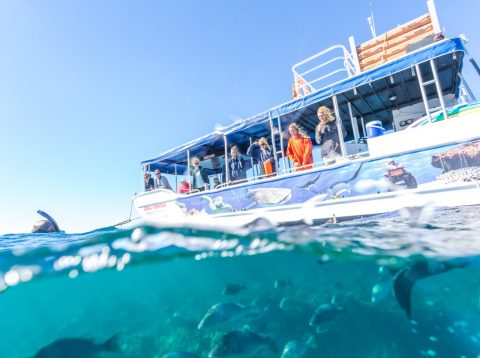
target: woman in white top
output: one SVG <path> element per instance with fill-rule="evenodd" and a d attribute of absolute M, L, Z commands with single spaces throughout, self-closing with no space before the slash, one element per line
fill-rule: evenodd
<path fill-rule="evenodd" d="M 205 170 L 205 169 L 200 166 L 200 161 L 198 157 L 193 157 L 191 160 L 191 167 L 190 174 L 192 177 L 192 188 L 201 191 L 203 191 L 209 188 L 209 180 L 208 175 Z"/>

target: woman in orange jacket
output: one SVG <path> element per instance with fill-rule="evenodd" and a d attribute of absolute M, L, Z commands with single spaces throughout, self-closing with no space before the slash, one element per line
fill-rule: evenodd
<path fill-rule="evenodd" d="M 289 158 L 294 164 L 295 171 L 307 170 L 313 168 L 313 158 L 312 151 L 313 147 L 311 139 L 304 133 L 300 129 L 296 123 L 289 124 L 289 132 L 291 136 L 289 140 L 287 149 L 286 153 Z"/>

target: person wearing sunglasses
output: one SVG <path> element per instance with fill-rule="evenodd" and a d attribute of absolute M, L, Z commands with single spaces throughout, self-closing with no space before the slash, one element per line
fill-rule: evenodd
<path fill-rule="evenodd" d="M 144 173 L 144 187 L 146 192 L 149 191 L 151 191 L 155 189 L 154 184 L 153 178 L 150 177 L 152 176 L 148 173 Z"/>
<path fill-rule="evenodd" d="M 252 157 L 256 163 L 259 163 L 260 172 L 260 176 L 268 176 L 272 175 L 276 173 L 276 171 L 273 152 L 264 136 L 257 141 L 252 143 L 252 144 L 247 150 L 246 154 Z"/>
<path fill-rule="evenodd" d="M 200 161 L 198 157 L 193 157 L 191 160 L 191 167 L 190 174 L 192 178 L 192 188 L 196 190 L 201 191 L 208 190 L 209 186 L 209 180 L 208 175 L 205 169 L 200 166 Z"/>
<path fill-rule="evenodd" d="M 154 184 L 154 188 L 157 189 L 161 188 L 162 189 L 166 189 L 173 190 L 170 185 L 167 178 L 166 177 L 161 175 L 161 173 L 159 169 L 156 169 L 154 173 L 155 173 Z"/>

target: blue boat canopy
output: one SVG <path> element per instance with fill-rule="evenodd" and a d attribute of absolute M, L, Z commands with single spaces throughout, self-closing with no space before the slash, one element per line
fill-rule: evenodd
<path fill-rule="evenodd" d="M 314 130 L 318 122 L 316 111 L 321 104 L 332 108 L 332 97 L 337 96 L 340 114 L 348 135 L 352 135 L 348 105 L 350 104 L 354 116 L 362 117 L 366 120 L 380 120 L 387 128 L 392 120 L 392 110 L 422 102 L 422 96 L 414 68 L 419 63 L 425 81 L 431 79 L 433 75 L 428 61 L 434 58 L 443 94 L 454 94 L 457 98 L 460 81 L 458 74 L 462 69 L 462 63 L 465 50 L 462 39 L 455 38 L 443 40 L 410 53 L 398 59 L 344 80 L 303 97 L 286 103 L 253 117 L 237 122 L 165 152 L 156 157 L 142 162 L 142 166 L 150 170 L 160 169 L 165 174 L 183 174 L 187 169 L 187 148 L 190 152 L 190 157 L 195 156 L 217 158 L 212 163 L 203 163 L 211 174 L 223 171 L 224 139 L 226 135 L 228 145 L 236 143 L 244 153 L 251 141 L 264 136 L 271 140 L 271 123 L 278 131 L 285 132 L 289 123 L 296 122 L 302 126 L 313 136 Z M 428 98 L 436 97 L 435 86 L 428 86 L 426 90 Z M 275 145 L 280 148 L 280 138 L 277 134 Z"/>

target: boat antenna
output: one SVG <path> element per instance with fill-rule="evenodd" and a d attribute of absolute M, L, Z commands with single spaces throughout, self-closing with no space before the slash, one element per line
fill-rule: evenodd
<path fill-rule="evenodd" d="M 372 7 L 372 3 L 370 0 L 370 6 L 371 16 L 368 17 L 367 20 L 369 24 L 369 25 L 373 38 L 376 38 L 376 33 L 374 19 L 373 11 Z"/>

